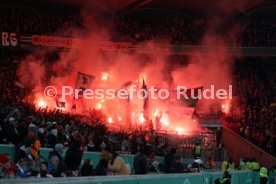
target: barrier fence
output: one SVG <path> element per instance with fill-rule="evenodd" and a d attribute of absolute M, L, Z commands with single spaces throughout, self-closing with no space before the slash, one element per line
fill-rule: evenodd
<path fill-rule="evenodd" d="M 47 179 L 49 178 L 29 179 L 18 179 L 0 180 L 0 184 L 11 184 L 20 182 L 21 183 L 35 184 L 36 183 L 45 183 L 49 184 L 53 183 L 58 184 L 69 184 L 67 183 L 76 184 L 135 184 L 193 184 L 214 184 L 215 180 L 223 175 L 221 172 L 208 172 L 206 173 L 199 173 L 195 174 L 191 173 L 187 174 L 159 174 L 139 175 L 121 176 L 89 177 L 59 178 L 55 178 Z M 260 184 L 259 174 L 249 171 L 240 171 L 238 172 L 231 172 L 232 181 L 230 182 L 233 184 Z"/>
<path fill-rule="evenodd" d="M 50 179 L 45 178 L 41 179 L 16 179 L 0 180 L 0 184 L 27 183 L 42 183 L 69 184 L 67 183 L 76 184 L 95 184 L 93 183 L 102 184 L 149 184 L 188 184 L 213 184 L 216 179 L 222 176 L 222 172 L 204 172 L 202 173 L 174 174 L 151 174 L 140 176 L 130 175 L 132 176 L 113 176 L 97 177 L 99 176 L 91 177 L 58 178 Z M 259 173 L 250 171 L 235 171 L 231 173 L 232 180 L 231 184 L 259 184 Z M 14 159 L 14 152 L 15 148 L 11 145 L 0 145 L 0 153 L 4 153 L 9 154 L 12 160 Z M 100 157 L 100 153 L 94 152 L 85 152 L 83 158 L 89 158 L 93 161 L 93 165 L 97 165 L 99 161 Z M 134 155 L 121 154 L 121 156 L 125 161 L 128 165 L 132 166 Z M 48 154 L 51 149 L 47 148 L 41 148 L 40 155 L 46 159 L 48 158 Z M 269 176 L 270 184 L 276 184 L 276 173 L 270 173 Z M 161 163 L 163 163 L 163 157 L 157 157 L 156 160 Z"/>

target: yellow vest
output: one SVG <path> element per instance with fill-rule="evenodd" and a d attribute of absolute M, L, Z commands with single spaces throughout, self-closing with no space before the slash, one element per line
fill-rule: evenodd
<path fill-rule="evenodd" d="M 196 146 L 195 149 L 195 154 L 198 154 L 196 155 L 201 154 L 201 146 Z"/>
<path fill-rule="evenodd" d="M 229 171 L 234 171 L 235 167 L 235 164 L 234 163 L 230 164 L 229 162 L 228 167 L 228 171 L 231 172 Z"/>
<path fill-rule="evenodd" d="M 252 170 L 259 170 L 259 164 L 257 162 L 253 162 L 252 165 Z"/>
<path fill-rule="evenodd" d="M 221 169 L 222 171 L 226 171 L 227 169 L 228 162 L 227 161 L 223 161 L 221 164 Z"/>

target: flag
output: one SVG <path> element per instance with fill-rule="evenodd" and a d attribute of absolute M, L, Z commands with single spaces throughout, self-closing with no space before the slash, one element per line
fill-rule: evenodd
<path fill-rule="evenodd" d="M 56 106 L 59 108 L 65 108 L 66 102 L 60 100 L 56 100 Z"/>
<path fill-rule="evenodd" d="M 75 87 L 75 89 L 79 89 L 78 97 L 82 97 L 83 95 L 83 91 L 90 88 L 93 80 L 94 80 L 95 76 L 90 75 L 79 72 L 78 71 Z"/>
<path fill-rule="evenodd" d="M 132 83 L 132 81 L 128 81 L 124 83 L 120 88 L 116 90 L 115 95 L 116 97 L 118 92 L 119 91 L 123 89 L 127 90 L 127 89 Z M 130 101 L 129 94 L 128 95 L 127 101 L 129 102 Z"/>
<path fill-rule="evenodd" d="M 24 89 L 24 85 L 17 81 L 14 81 L 14 84 L 19 87 L 23 89 Z"/>
<path fill-rule="evenodd" d="M 147 87 L 145 83 L 144 78 L 143 79 L 142 85 L 143 93 L 143 97 L 144 101 L 143 108 L 143 115 L 145 120 L 148 120 L 149 118 L 149 96 Z"/>
<path fill-rule="evenodd" d="M 195 88 L 187 89 L 186 93 L 186 96 L 182 95 L 181 94 L 179 100 L 177 97 L 177 92 L 178 91 L 174 90 L 170 93 L 170 110 L 173 112 L 179 114 L 177 115 L 192 116 L 195 110 L 198 100 L 199 96 L 202 91 L 203 87 L 199 87 Z M 184 92 L 180 90 L 179 92 Z"/>

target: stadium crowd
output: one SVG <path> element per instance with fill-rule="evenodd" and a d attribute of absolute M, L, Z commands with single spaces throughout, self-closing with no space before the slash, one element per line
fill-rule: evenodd
<path fill-rule="evenodd" d="M 38 10 L 30 7 L 13 6 L 5 5 L 0 5 L 0 31 L 15 32 L 21 35 L 28 36 L 33 34 L 44 35 L 51 35 L 64 36 L 64 37 L 72 35 L 71 28 L 79 28 L 79 29 L 83 28 L 83 22 L 81 14 L 78 12 L 62 10 L 56 11 L 51 11 L 43 9 Z M 74 30 L 74 35 L 76 32 Z"/>
<path fill-rule="evenodd" d="M 129 135 L 123 132 L 117 133 L 108 131 L 105 120 L 92 115 L 88 118 L 62 113 L 58 110 L 50 111 L 46 109 L 37 109 L 34 104 L 27 104 L 22 101 L 28 92 L 17 83 L 16 69 L 20 60 L 25 57 L 27 52 L 18 48 L 8 49 L 1 48 L 0 63 L 0 80 L 1 84 L 0 95 L 0 144 L 12 144 L 16 146 L 14 164 L 8 155 L 0 154 L 0 177 L 6 178 L 13 177 L 51 177 L 105 175 L 129 175 L 131 171 L 117 151 L 136 154 L 133 165 L 135 174 L 148 174 L 148 165 L 152 164 L 155 171 L 162 170 L 166 173 L 199 172 L 205 169 L 210 169 L 218 166 L 212 158 L 204 162 L 198 158 L 189 166 L 182 163 L 181 156 L 177 155 L 175 149 L 169 149 L 167 144 L 157 146 L 153 149 L 147 147 L 147 144 L 159 145 L 155 142 L 148 142 L 144 135 Z M 276 90 L 275 86 L 276 80 L 276 69 L 275 64 L 262 58 L 260 63 L 258 58 L 249 58 L 248 61 L 237 61 L 234 70 L 234 77 L 237 100 L 237 108 L 226 118 L 230 125 L 246 138 L 271 153 L 275 153 L 275 111 L 272 104 L 276 102 Z M 137 43 L 152 39 L 167 37 L 174 44 L 198 44 L 202 37 L 206 27 L 205 22 L 201 20 L 195 21 L 184 19 L 173 19 L 162 16 L 159 20 L 149 19 L 140 22 L 126 19 L 119 22 L 116 28 L 119 34 L 114 35 L 114 40 Z M 5 7 L 0 7 L 0 30 L 7 31 L 15 31 L 21 34 L 59 34 L 59 28 L 82 27 L 82 17 L 77 13 L 52 13 L 28 9 Z M 275 34 L 272 32 L 275 28 L 274 24 L 259 22 L 254 22 L 245 27 L 243 46 L 274 46 Z M 239 166 L 241 170 L 261 170 L 262 175 L 267 175 L 267 171 L 259 167 L 255 159 L 242 159 Z M 95 168 L 89 159 L 82 160 L 84 151 L 96 151 L 101 152 L 101 160 Z M 223 161 L 221 166 L 223 171 L 230 171 L 237 168 L 230 159 Z M 153 160 L 156 153 L 161 156 L 165 156 L 163 167 L 159 168 L 155 161 L 148 163 L 148 160 Z M 40 147 L 47 147 L 52 149 L 47 158 L 41 158 L 39 151 Z M 201 149 L 194 149 L 195 155 L 201 156 Z M 61 153 L 67 148 L 65 156 Z M 238 122 L 235 126 L 232 122 Z M 226 172 L 225 177 L 229 177 Z"/>
<path fill-rule="evenodd" d="M 151 40 L 162 40 L 166 39 L 168 43 L 179 45 L 195 45 L 201 43 L 202 39 L 206 33 L 207 27 L 209 26 L 207 21 L 203 19 L 195 19 L 187 16 L 173 15 L 164 13 L 151 16 L 121 17 L 114 18 L 112 24 L 104 24 L 109 29 L 113 31 L 112 36 L 112 41 L 130 42 L 135 44 Z M 79 10 L 73 10 L 66 11 L 56 10 L 51 11 L 43 9 L 36 9 L 28 7 L 5 5 L 0 5 L 0 30 L 5 31 L 18 33 L 20 35 L 28 35 L 32 34 L 71 37 L 72 35 L 81 37 L 87 30 L 89 22 L 85 21 L 83 15 L 85 14 Z M 246 20 L 248 21 L 242 20 L 230 22 L 232 29 L 242 30 L 241 45 L 247 47 L 271 47 L 275 46 L 276 40 L 275 32 L 276 24 L 273 20 L 264 19 L 258 20 Z M 224 37 L 225 31 L 220 29 L 219 33 Z M 98 22 L 99 26 L 103 25 L 103 22 Z M 233 46 L 237 46 L 235 41 Z"/>
<path fill-rule="evenodd" d="M 236 101 L 233 105 L 233 112 L 227 117 L 228 125 L 247 139 L 256 145 L 260 146 L 271 154 L 275 154 L 276 150 L 275 146 L 276 140 L 275 129 L 276 131 L 276 115 L 275 111 L 276 93 L 275 89 L 276 79 L 275 72 L 276 74 L 276 65 L 272 58 L 262 58 L 260 63 L 260 58 L 247 58 L 243 61 L 237 61 L 234 70 L 234 74 L 233 78 L 235 91 L 237 97 Z"/>

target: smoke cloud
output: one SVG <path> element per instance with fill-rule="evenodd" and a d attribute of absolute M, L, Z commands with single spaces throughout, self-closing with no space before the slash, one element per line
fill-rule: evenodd
<path fill-rule="evenodd" d="M 122 49 L 103 49 L 99 46 L 111 39 L 110 29 L 96 23 L 93 16 L 87 12 L 83 12 L 83 24 L 87 30 L 82 38 L 76 42 L 73 49 L 61 51 L 57 50 L 53 53 L 58 53 L 56 57 L 51 56 L 51 62 L 47 62 L 49 57 L 49 52 L 43 52 L 43 57 L 39 57 L 35 54 L 31 54 L 22 60 L 17 73 L 22 84 L 33 91 L 29 96 L 33 96 L 34 103 L 41 99 L 45 100 L 50 107 L 55 108 L 55 101 L 45 99 L 43 95 L 43 90 L 47 85 L 55 86 L 61 93 L 61 86 L 75 86 L 76 79 L 78 71 L 95 77 L 91 87 L 93 89 L 102 88 L 119 89 L 125 82 L 129 81 L 141 88 L 142 76 L 148 86 L 152 85 L 158 88 L 175 89 L 177 85 L 183 85 L 189 88 L 193 88 L 202 86 L 208 88 L 213 84 L 217 88 L 228 89 L 228 85 L 231 84 L 231 79 L 232 67 L 234 59 L 228 50 L 229 40 L 219 35 L 217 31 L 223 24 L 224 19 L 213 18 L 206 22 L 207 26 L 206 32 L 201 43 L 202 46 L 208 46 L 201 50 L 195 51 L 183 57 L 184 63 L 176 63 L 172 61 L 168 54 L 157 51 L 160 44 L 168 44 L 168 40 L 164 39 L 162 43 L 153 40 L 148 42 L 143 49 L 146 53 L 141 52 L 138 48 L 136 51 L 126 51 Z M 129 120 L 134 125 L 139 120 L 139 116 L 143 110 L 143 100 L 133 99 L 129 101 L 116 99 L 112 100 L 94 100 L 80 100 L 76 102 L 77 106 L 77 113 L 85 114 L 95 109 L 101 108 L 106 117 L 112 118 L 112 122 L 120 125 L 129 129 Z M 194 131 L 199 129 L 197 122 L 189 117 L 184 117 L 171 111 L 169 106 L 163 101 L 149 99 L 149 117 L 154 121 L 156 113 L 162 112 L 162 117 L 161 121 L 165 122 L 164 129 L 175 131 L 177 129 L 187 133 Z M 221 104 L 221 101 L 211 101 L 201 100 L 198 105 L 200 110 L 208 113 L 214 104 Z M 78 37 L 82 31 L 76 28 L 58 30 L 57 32 L 70 33 L 71 37 Z M 65 111 L 70 111 L 73 104 L 73 96 L 66 98 L 66 107 Z M 229 28 L 228 33 L 231 34 L 231 44 L 240 30 Z"/>

